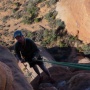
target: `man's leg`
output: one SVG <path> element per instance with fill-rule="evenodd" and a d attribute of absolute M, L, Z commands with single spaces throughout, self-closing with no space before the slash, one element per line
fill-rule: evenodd
<path fill-rule="evenodd" d="M 37 66 L 35 65 L 34 64 L 33 68 L 36 73 L 40 76 L 41 76 L 41 75 Z"/>
<path fill-rule="evenodd" d="M 40 64 L 39 67 L 51 78 L 50 72 L 48 70 L 44 65 L 45 64 Z"/>
<path fill-rule="evenodd" d="M 41 83 L 43 79 L 43 78 L 40 73 L 38 67 L 35 65 L 34 64 L 33 68 L 35 72 L 39 75 L 39 82 L 37 83 Z"/>
<path fill-rule="evenodd" d="M 44 65 L 45 64 L 40 64 L 39 66 L 49 77 L 52 83 L 56 82 L 55 81 L 51 76 L 50 72 L 48 70 Z"/>

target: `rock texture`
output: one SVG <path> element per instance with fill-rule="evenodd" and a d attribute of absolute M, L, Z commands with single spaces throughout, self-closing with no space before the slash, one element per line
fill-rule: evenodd
<path fill-rule="evenodd" d="M 39 81 L 38 77 L 34 78 L 34 79 L 31 83 L 31 84 L 34 88 L 34 90 L 89 90 L 90 88 L 90 70 L 88 70 L 78 67 L 79 68 L 65 66 L 59 65 L 54 64 L 53 66 L 49 68 L 49 70 L 51 74 L 51 75 L 55 81 L 55 82 L 50 81 L 50 80 L 43 71 L 42 73 L 43 79 L 39 85 L 38 83 L 38 79 Z M 63 58 L 60 57 L 61 52 L 56 53 L 58 52 L 56 51 L 60 51 L 60 49 L 52 48 L 55 50 L 52 52 L 55 52 L 50 54 L 53 56 L 54 56 L 54 53 L 56 57 L 57 56 L 58 59 L 59 57 L 58 62 L 65 62 L 80 63 L 87 64 L 89 67 L 90 60 L 87 56 L 86 58 L 87 55 L 83 55 L 82 52 L 79 52 L 75 49 L 77 48 L 71 47 L 71 50 L 69 51 L 68 50 L 67 48 L 67 53 L 68 53 L 69 57 L 68 55 L 67 60 L 64 60 L 65 55 L 61 54 L 63 55 Z M 51 53 L 52 50 L 50 49 L 49 49 Z M 66 47 L 65 49 L 63 48 L 64 50 L 63 51 L 65 50 L 66 51 Z M 66 54 L 66 52 L 64 52 L 62 53 Z M 45 53 L 44 53 L 45 55 L 47 54 Z M 68 51 L 69 52 L 70 52 L 69 54 Z"/>
<path fill-rule="evenodd" d="M 42 73 L 43 75 L 43 80 L 41 84 L 39 85 L 37 82 L 37 78 L 34 79 L 31 83 L 34 88 L 34 90 L 90 90 L 90 71 L 84 70 L 77 70 L 73 71 L 68 68 L 66 68 L 58 66 L 56 66 L 49 68 L 49 69 L 52 76 L 55 81 L 53 84 L 49 79 L 48 79 L 44 73 Z"/>
<path fill-rule="evenodd" d="M 75 1 L 71 0 L 59 0 L 59 3 L 58 1 L 56 9 L 58 12 L 57 18 L 59 18 L 65 22 L 66 26 L 66 28 L 68 32 L 69 33 L 75 36 L 78 35 L 78 38 L 84 42 L 85 43 L 90 43 L 90 29 L 89 31 L 90 27 L 90 7 L 89 3 L 90 5 L 90 0 L 73 0 Z"/>
<path fill-rule="evenodd" d="M 33 90 L 32 86 L 28 83 L 24 76 L 22 72 L 18 66 L 16 58 L 11 54 L 7 48 L 0 46 L 0 90 Z"/>
<path fill-rule="evenodd" d="M 13 80 L 13 78 L 11 70 L 7 65 L 1 62 L 0 63 L 0 90 L 13 90 L 12 86 Z"/>
<path fill-rule="evenodd" d="M 90 90 L 90 73 L 80 73 L 76 75 L 71 78 L 69 82 L 69 90 Z M 78 82 L 78 83 L 77 84 L 77 82 Z"/>

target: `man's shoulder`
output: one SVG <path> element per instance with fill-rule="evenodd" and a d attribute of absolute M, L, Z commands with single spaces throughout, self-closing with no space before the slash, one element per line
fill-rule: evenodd
<path fill-rule="evenodd" d="M 34 41 L 28 38 L 26 38 L 26 43 L 34 46 L 35 45 Z"/>
<path fill-rule="evenodd" d="M 27 43 L 28 42 L 32 42 L 33 41 L 29 38 L 26 38 Z"/>
<path fill-rule="evenodd" d="M 15 47 L 19 46 L 19 42 L 16 42 L 15 45 Z"/>
<path fill-rule="evenodd" d="M 29 38 L 25 38 L 27 41 L 32 39 Z"/>

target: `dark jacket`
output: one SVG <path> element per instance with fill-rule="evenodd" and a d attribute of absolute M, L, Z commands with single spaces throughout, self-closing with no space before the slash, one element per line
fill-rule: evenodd
<path fill-rule="evenodd" d="M 24 59 L 29 62 L 31 61 L 35 54 L 39 53 L 39 50 L 34 42 L 28 38 L 26 38 L 25 41 L 25 45 L 23 47 L 22 44 L 19 42 L 18 41 L 15 45 L 15 52 L 17 55 L 20 60 L 22 55 Z"/>

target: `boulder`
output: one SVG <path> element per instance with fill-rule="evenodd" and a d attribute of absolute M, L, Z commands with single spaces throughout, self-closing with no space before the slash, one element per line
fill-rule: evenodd
<path fill-rule="evenodd" d="M 17 63 L 17 61 L 15 57 L 7 48 L 0 46 L 0 90 L 33 90 L 32 86 L 29 84 L 24 75 L 19 67 Z"/>
<path fill-rule="evenodd" d="M 69 80 L 68 84 L 69 82 L 69 85 L 68 90 L 90 90 L 87 88 L 90 88 L 90 73 L 79 73 L 75 75 Z"/>

